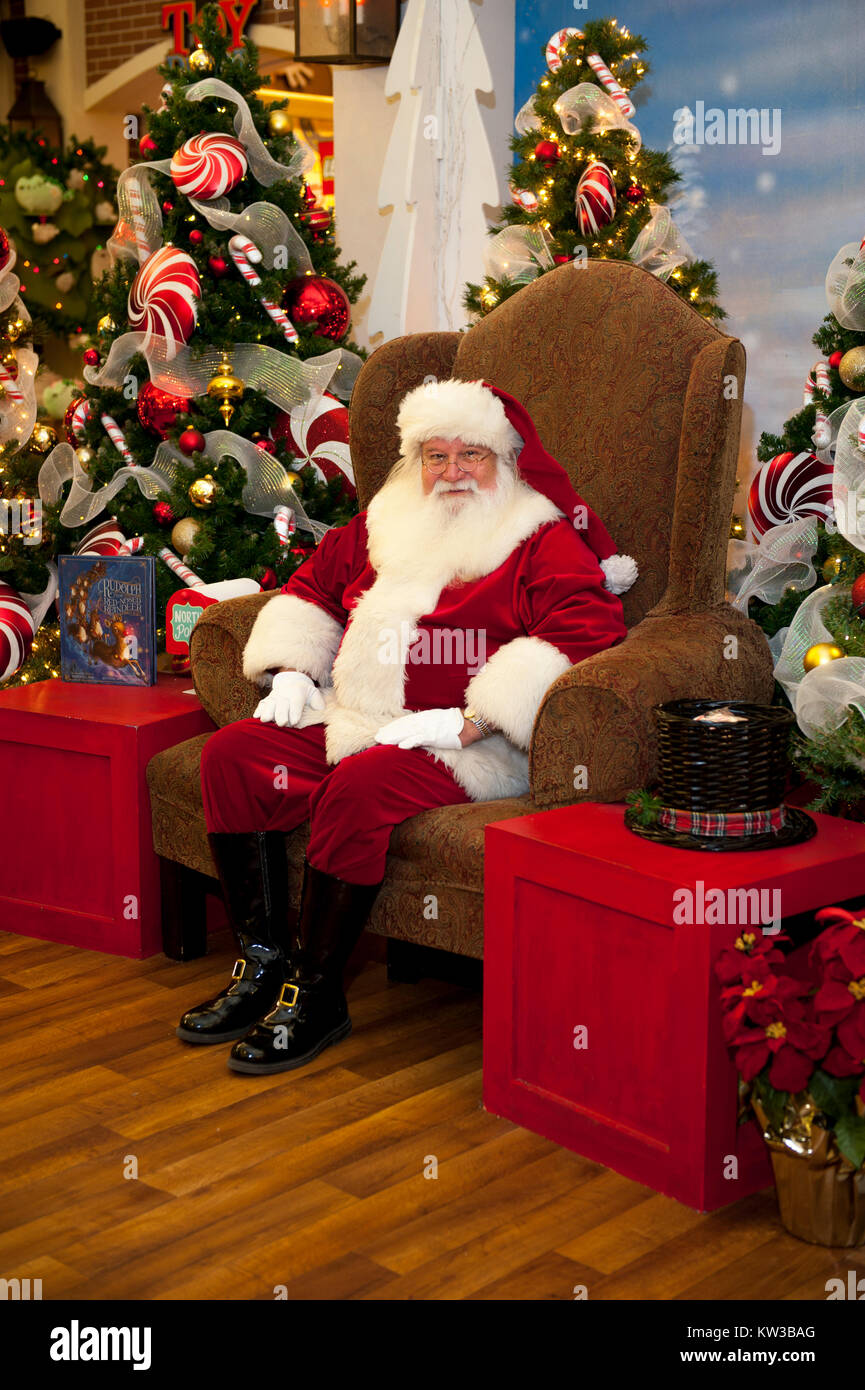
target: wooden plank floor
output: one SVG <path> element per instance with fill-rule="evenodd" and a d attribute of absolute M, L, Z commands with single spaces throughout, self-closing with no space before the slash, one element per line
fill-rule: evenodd
<path fill-rule="evenodd" d="M 865 1253 L 808 1246 L 787 1235 L 779 1224 L 772 1190 L 706 1217 L 483 1110 L 481 1103 L 481 995 L 430 979 L 415 985 L 387 983 L 381 939 L 367 937 L 352 967 L 352 1036 L 297 1072 L 258 1079 L 228 1072 L 225 1048 L 188 1048 L 172 1032 L 181 1012 L 224 984 L 234 957 L 227 935 L 219 933 L 206 959 L 185 965 L 158 957 L 136 962 L 0 933 L 0 1278 L 42 1278 L 44 1299 L 272 1299 L 278 1285 L 293 1299 L 415 1300 L 571 1300 L 578 1285 L 594 1300 L 824 1300 L 827 1278 L 865 1273 Z M 434 1158 L 438 1177 L 424 1176 Z"/>

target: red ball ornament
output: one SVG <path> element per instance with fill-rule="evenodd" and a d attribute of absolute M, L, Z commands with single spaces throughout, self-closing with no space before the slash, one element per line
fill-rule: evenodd
<path fill-rule="evenodd" d="M 342 288 L 332 280 L 322 276 L 306 275 L 292 280 L 285 288 L 282 302 L 288 316 L 297 327 L 304 327 L 314 324 L 314 334 L 336 341 L 344 335 L 350 323 L 351 309 L 349 300 Z"/>
<path fill-rule="evenodd" d="M 616 189 L 611 169 L 602 161 L 595 161 L 587 165 L 577 185 L 576 207 L 580 231 L 583 236 L 594 236 L 614 219 L 616 209 Z"/>
<path fill-rule="evenodd" d="M 157 145 L 155 141 L 149 134 L 145 134 L 139 142 L 139 153 L 146 158 L 156 153 L 157 149 Z"/>
<path fill-rule="evenodd" d="M 257 447 L 272 454 L 276 453 L 277 446 L 275 441 L 272 439 L 263 439 L 256 442 Z"/>
<path fill-rule="evenodd" d="M 8 235 L 4 229 L 0 227 L 0 271 L 4 268 L 8 262 L 11 252 L 11 247 Z"/>
<path fill-rule="evenodd" d="M 190 456 L 194 453 L 203 451 L 205 447 L 206 443 L 204 436 L 199 430 L 191 428 L 184 431 L 180 436 L 178 441 L 181 451 Z"/>
<path fill-rule="evenodd" d="M 167 214 L 172 212 L 174 209 L 174 205 L 170 200 L 165 200 L 162 205 L 163 212 Z"/>
<path fill-rule="evenodd" d="M 209 258 L 208 263 L 208 267 L 211 274 L 216 278 L 222 278 L 227 274 L 230 268 L 229 263 L 221 256 L 214 256 Z"/>
<path fill-rule="evenodd" d="M 167 526 L 173 523 L 175 519 L 175 515 L 171 506 L 168 502 L 159 501 L 154 504 L 153 511 L 153 515 L 158 524 L 162 526 Z"/>
<path fill-rule="evenodd" d="M 843 357 L 843 353 L 841 350 L 837 350 L 828 357 L 828 365 L 833 368 L 837 369 Z"/>
<path fill-rule="evenodd" d="M 277 576 L 272 568 L 268 567 L 264 572 L 259 582 L 261 586 L 262 590 L 269 590 L 275 588 L 277 583 Z"/>
<path fill-rule="evenodd" d="M 552 141 L 543 140 L 538 143 L 535 148 L 534 153 L 536 160 L 545 167 L 551 167 L 557 163 L 560 157 L 560 153 L 558 145 Z"/>
<path fill-rule="evenodd" d="M 191 244 L 197 246 L 202 244 L 204 239 L 204 233 L 199 229 L 193 229 L 189 234 L 189 240 Z"/>
<path fill-rule="evenodd" d="M 137 413 L 142 426 L 152 434 L 164 440 L 171 429 L 175 426 L 178 415 L 187 412 L 191 398 L 177 396 L 156 387 L 150 380 L 140 388 L 137 399 Z"/>
<path fill-rule="evenodd" d="M 631 203 L 636 205 L 645 196 L 643 187 L 633 184 L 626 188 L 624 197 Z"/>
<path fill-rule="evenodd" d="M 90 348 L 83 353 L 83 361 L 86 366 L 98 366 L 100 359 L 98 349 Z"/>
<path fill-rule="evenodd" d="M 851 589 L 851 601 L 857 617 L 861 618 L 865 617 L 865 573 L 862 573 L 854 582 Z"/>
<path fill-rule="evenodd" d="M 571 258 L 568 254 L 554 254 L 553 257 L 554 262 L 558 264 L 564 264 L 570 262 Z"/>

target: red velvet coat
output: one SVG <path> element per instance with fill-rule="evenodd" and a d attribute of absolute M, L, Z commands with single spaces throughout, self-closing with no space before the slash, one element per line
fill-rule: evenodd
<path fill-rule="evenodd" d="M 458 751 L 434 750 L 475 801 L 522 794 L 529 789 L 527 754 L 535 715 L 547 688 L 569 667 L 622 640 L 625 630 L 620 599 L 605 589 L 598 561 L 569 521 L 542 495 L 523 487 L 500 524 L 479 538 L 472 557 L 473 579 L 455 580 L 451 557 L 409 555 L 400 537 L 400 490 L 387 487 L 347 526 L 327 532 L 312 556 L 260 612 L 244 654 L 244 671 L 252 680 L 266 680 L 269 667 L 302 669 L 323 686 L 326 702 L 325 712 L 305 711 L 302 723 L 326 722 L 329 763 L 371 745 L 380 726 L 407 711 L 471 704 L 502 733 Z"/>

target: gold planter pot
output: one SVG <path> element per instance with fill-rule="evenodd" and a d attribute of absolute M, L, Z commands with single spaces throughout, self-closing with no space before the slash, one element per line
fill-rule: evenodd
<path fill-rule="evenodd" d="M 856 1169 L 838 1151 L 831 1134 L 814 1122 L 816 1110 L 809 1096 L 796 1096 L 788 1108 L 790 1124 L 785 1121 L 783 1138 L 773 1132 L 759 1100 L 752 1095 L 752 1105 L 770 1152 L 777 1192 L 781 1222 L 788 1231 L 801 1240 L 826 1246 L 853 1247 L 865 1244 L 865 1168 Z"/>

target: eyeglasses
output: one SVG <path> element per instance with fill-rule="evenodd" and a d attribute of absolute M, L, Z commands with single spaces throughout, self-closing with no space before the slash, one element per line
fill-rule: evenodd
<path fill-rule="evenodd" d="M 451 462 L 455 461 L 462 472 L 473 473 L 490 457 L 491 451 L 485 451 L 469 448 L 454 459 L 446 459 L 440 454 L 434 453 L 431 458 L 423 458 L 423 464 L 432 475 L 440 475 L 449 467 Z"/>

